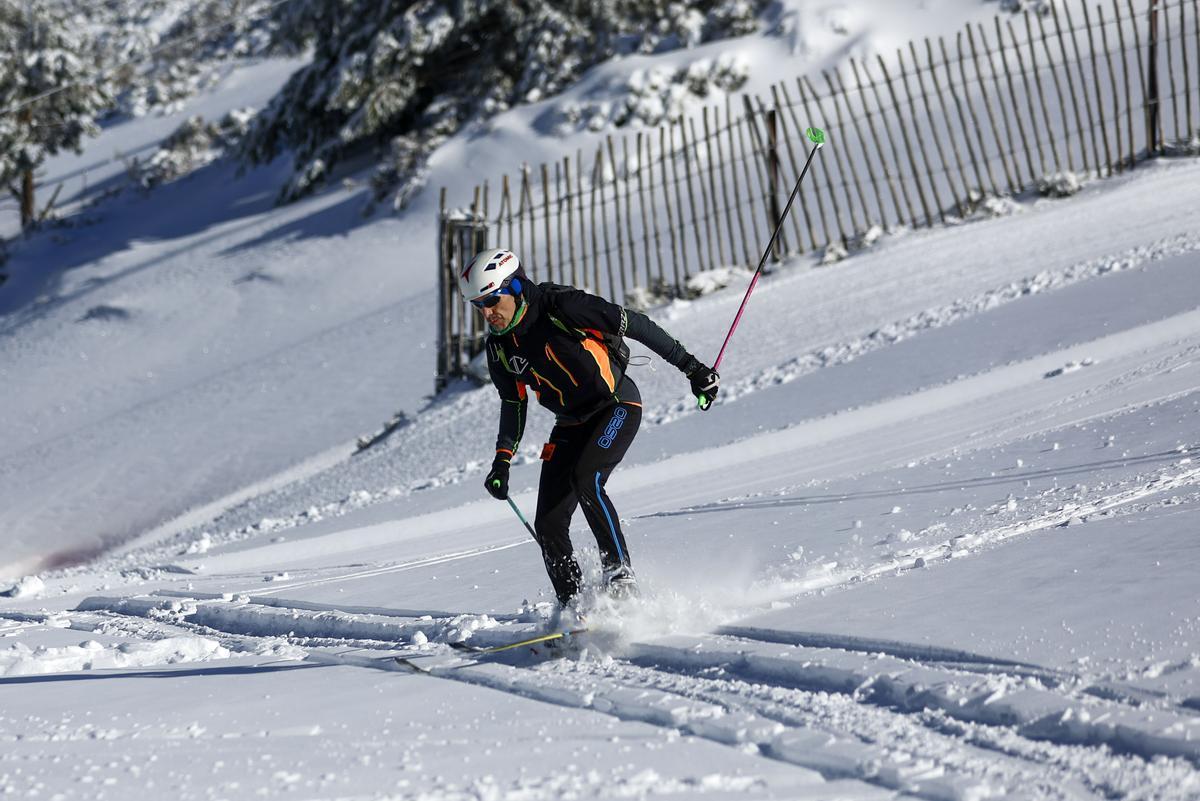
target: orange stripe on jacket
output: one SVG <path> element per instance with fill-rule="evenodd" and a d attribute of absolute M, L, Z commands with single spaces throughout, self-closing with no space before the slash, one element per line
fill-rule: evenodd
<path fill-rule="evenodd" d="M 615 392 L 615 379 L 607 349 L 601 342 L 589 337 L 582 340 L 581 344 L 594 358 L 600 370 L 602 376 L 611 392 Z"/>
<path fill-rule="evenodd" d="M 559 359 L 552 349 L 549 344 L 545 344 L 545 353 L 569 378 L 574 386 L 578 388 L 579 384 L 573 375 Z"/>
<path fill-rule="evenodd" d="M 558 394 L 560 405 L 566 407 L 565 399 L 561 390 L 546 378 L 542 376 L 534 370 L 530 369 L 532 373 L 539 382 L 539 384 L 543 382 L 556 392 Z"/>

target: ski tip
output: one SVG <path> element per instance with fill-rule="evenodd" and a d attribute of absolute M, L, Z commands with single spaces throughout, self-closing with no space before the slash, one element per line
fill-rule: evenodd
<path fill-rule="evenodd" d="M 824 131 L 815 127 L 808 127 L 805 132 L 808 139 L 819 147 L 820 146 L 825 144 L 826 140 Z"/>
<path fill-rule="evenodd" d="M 393 662 L 401 669 L 420 674 L 430 674 L 431 672 L 428 668 L 418 665 L 409 659 L 402 657 L 395 657 Z"/>

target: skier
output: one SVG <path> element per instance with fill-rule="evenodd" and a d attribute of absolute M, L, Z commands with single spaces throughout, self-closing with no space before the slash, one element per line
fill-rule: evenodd
<path fill-rule="evenodd" d="M 601 555 L 604 587 L 610 596 L 620 600 L 637 594 L 637 584 L 617 513 L 605 491 L 605 483 L 632 443 L 641 421 L 641 395 L 626 371 L 629 352 L 622 339 L 627 336 L 643 344 L 684 373 L 704 409 L 718 392 L 719 377 L 648 317 L 573 287 L 528 281 L 516 254 L 504 249 L 488 249 L 477 254 L 458 279 L 461 295 L 481 312 L 489 328 L 486 344 L 490 377 L 501 399 L 496 455 L 485 481 L 486 490 L 499 501 L 508 498 L 510 463 L 522 437 L 527 411 L 527 388 L 532 388 L 540 404 L 556 414 L 556 423 L 544 447 L 534 528 L 549 576 L 562 610 L 578 595 L 582 578 L 569 535 L 569 523 L 576 507 L 581 504 Z"/>

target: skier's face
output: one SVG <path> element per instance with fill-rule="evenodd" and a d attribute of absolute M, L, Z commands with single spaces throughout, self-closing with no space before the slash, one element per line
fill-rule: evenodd
<path fill-rule="evenodd" d="M 493 329 L 500 330 L 508 326 L 514 317 L 517 307 L 516 299 L 511 295 L 503 294 L 499 296 L 499 301 L 496 305 L 480 310 L 486 321 Z"/>

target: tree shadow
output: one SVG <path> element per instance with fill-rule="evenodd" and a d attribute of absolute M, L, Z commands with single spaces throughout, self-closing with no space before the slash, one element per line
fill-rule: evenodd
<path fill-rule="evenodd" d="M 147 191 L 129 185 L 127 176 L 115 176 L 88 189 L 97 199 L 109 194 L 120 193 L 67 218 L 64 225 L 46 228 L 19 242 L 10 250 L 9 281 L 0 293 L 0 336 L 8 335 L 58 308 L 158 266 L 183 253 L 265 229 L 252 239 L 221 251 L 215 258 L 226 257 L 281 241 L 341 236 L 373 219 L 362 215 L 363 191 L 350 192 L 341 202 L 321 203 L 310 213 L 275 225 L 270 212 L 275 209 L 278 188 L 292 169 L 286 156 L 239 175 L 240 165 L 232 158 L 222 158 L 179 179 Z M 152 254 L 112 273 L 84 281 L 66 290 L 68 276 L 75 270 L 150 244 Z M 340 185 L 328 187 L 303 203 L 345 191 Z"/>

